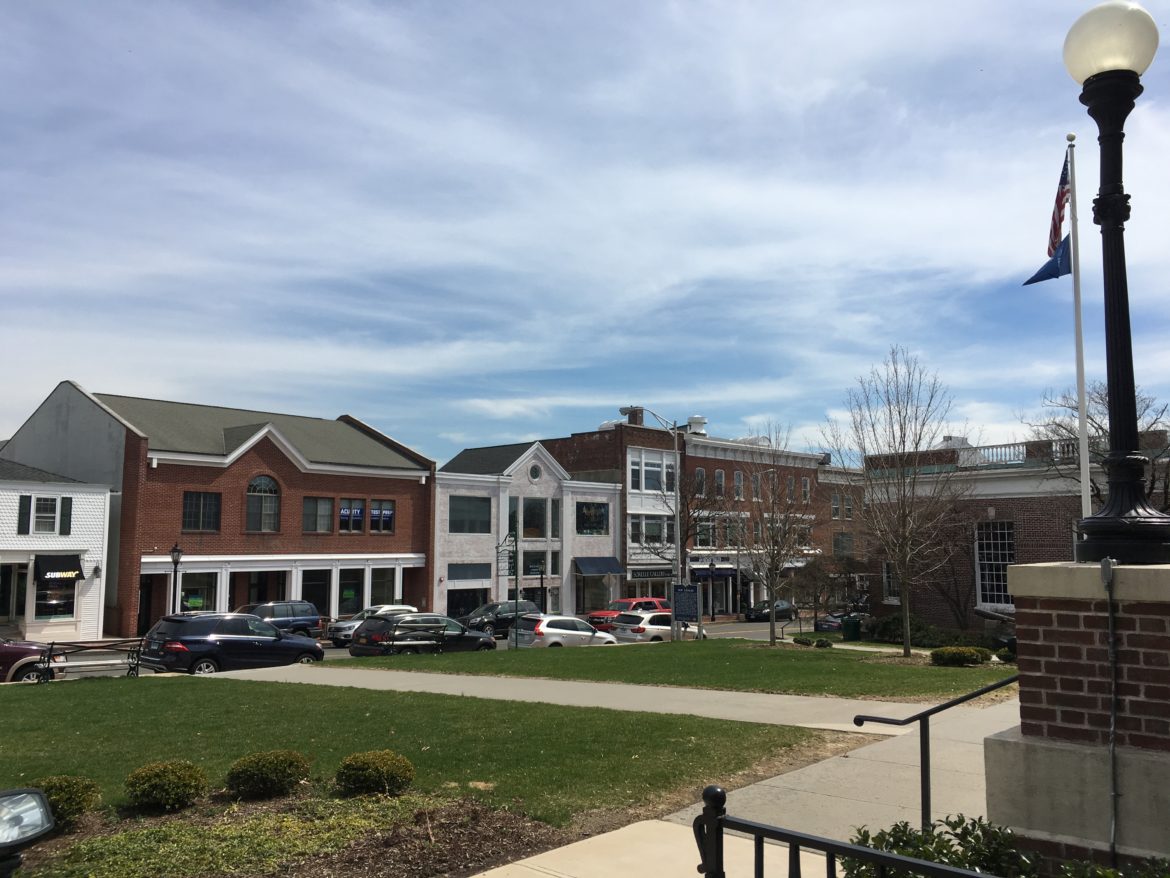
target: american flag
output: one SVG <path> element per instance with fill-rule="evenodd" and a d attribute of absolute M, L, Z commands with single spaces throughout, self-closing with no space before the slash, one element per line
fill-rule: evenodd
<path fill-rule="evenodd" d="M 1061 243 L 1063 237 L 1062 233 L 1065 209 L 1070 200 L 1071 190 L 1069 180 L 1069 165 L 1067 151 L 1060 178 L 1052 218 L 1048 244 L 1048 256 L 1052 257 Z"/>

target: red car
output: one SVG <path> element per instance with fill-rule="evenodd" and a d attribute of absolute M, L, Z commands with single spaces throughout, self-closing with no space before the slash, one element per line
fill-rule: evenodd
<path fill-rule="evenodd" d="M 50 648 L 47 644 L 25 641 L 15 641 L 4 638 L 0 640 L 0 683 L 17 682 L 41 682 L 41 670 L 38 664 Z M 62 671 L 55 669 L 53 677 L 61 676 Z M 55 661 L 65 662 L 63 657 L 54 656 Z"/>
<path fill-rule="evenodd" d="M 612 631 L 614 619 L 621 613 L 638 612 L 670 611 L 670 602 L 664 598 L 656 597 L 639 597 L 637 598 L 623 598 L 612 601 L 605 610 L 594 611 L 588 615 L 587 621 L 597 629 L 601 631 Z"/>

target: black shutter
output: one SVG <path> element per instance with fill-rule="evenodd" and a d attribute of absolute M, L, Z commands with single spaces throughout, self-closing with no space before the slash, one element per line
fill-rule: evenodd
<path fill-rule="evenodd" d="M 20 495 L 19 500 L 17 534 L 30 534 L 31 515 L 32 499 L 31 495 Z"/>
<path fill-rule="evenodd" d="M 63 497 L 60 501 L 60 520 L 59 535 L 71 535 L 71 521 L 72 497 Z"/>

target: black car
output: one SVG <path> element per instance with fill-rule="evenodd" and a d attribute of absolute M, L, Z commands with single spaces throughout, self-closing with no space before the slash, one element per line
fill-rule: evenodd
<path fill-rule="evenodd" d="M 323 649 L 315 640 L 283 631 L 252 614 L 183 613 L 163 617 L 150 629 L 141 642 L 140 666 L 160 672 L 171 671 L 206 674 L 222 671 L 305 663 L 324 660 Z"/>
<path fill-rule="evenodd" d="M 307 637 L 319 637 L 324 633 L 320 614 L 313 603 L 301 600 L 289 600 L 247 604 L 236 608 L 233 613 L 256 615 L 281 630 Z"/>
<path fill-rule="evenodd" d="M 422 652 L 445 652 L 490 650 L 496 648 L 494 639 L 490 634 L 469 629 L 458 621 L 444 616 L 426 613 L 411 613 L 398 615 L 377 615 L 365 619 L 354 632 L 349 651 L 352 656 L 364 656 L 394 654 L 416 654 Z"/>
<path fill-rule="evenodd" d="M 509 601 L 486 603 L 466 616 L 459 617 L 458 621 L 470 629 L 481 631 L 489 636 L 504 635 L 519 617 L 528 614 L 540 614 L 540 609 L 534 602 L 524 600 L 516 601 Z"/>
<path fill-rule="evenodd" d="M 744 610 L 745 621 L 768 621 L 770 617 L 770 601 L 764 601 Z M 775 603 L 775 616 L 778 621 L 790 621 L 797 618 L 798 611 L 788 600 L 778 599 Z"/>

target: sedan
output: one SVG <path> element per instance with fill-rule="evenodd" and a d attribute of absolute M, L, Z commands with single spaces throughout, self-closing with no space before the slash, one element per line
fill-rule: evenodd
<path fill-rule="evenodd" d="M 817 618 L 814 623 L 814 631 L 819 632 L 826 632 L 841 631 L 843 626 L 844 613 L 840 614 L 833 613 Z"/>
<path fill-rule="evenodd" d="M 372 656 L 392 654 L 416 654 L 422 652 L 482 651 L 496 649 L 493 635 L 470 629 L 453 619 L 429 613 L 412 613 L 392 616 L 375 615 L 364 620 L 355 631 L 348 653 L 353 656 Z"/>
<path fill-rule="evenodd" d="M 654 642 L 667 641 L 671 639 L 671 613 L 651 612 L 631 612 L 619 614 L 614 620 L 612 631 L 619 643 Z M 691 629 L 688 623 L 682 622 L 682 639 L 697 639 L 697 631 Z"/>
<path fill-rule="evenodd" d="M 0 683 L 15 682 L 37 683 L 45 680 L 43 659 L 49 654 L 49 645 L 30 641 L 15 641 L 0 637 Z M 63 667 L 54 667 L 52 676 L 57 677 L 63 675 Z M 53 656 L 54 665 L 63 664 L 65 660 L 64 656 Z"/>
<path fill-rule="evenodd" d="M 282 631 L 256 616 L 231 613 L 182 613 L 163 617 L 150 629 L 141 642 L 140 665 L 158 672 L 177 671 L 200 675 L 223 671 L 306 663 L 324 660 L 323 650 L 316 640 Z"/>
<path fill-rule="evenodd" d="M 768 621 L 770 617 L 770 601 L 764 601 L 744 610 L 745 621 Z M 797 618 L 797 609 L 787 600 L 779 599 L 775 602 L 775 618 L 779 621 L 790 621 Z"/>
<path fill-rule="evenodd" d="M 551 615 L 525 615 L 518 621 L 514 635 L 519 647 L 543 647 L 556 648 L 570 646 L 614 645 L 617 641 L 613 635 L 598 630 L 588 623 L 571 616 Z"/>
<path fill-rule="evenodd" d="M 343 648 L 349 645 L 355 631 L 365 619 L 375 615 L 390 615 L 400 613 L 412 613 L 417 612 L 417 607 L 403 604 L 373 605 L 348 618 L 330 623 L 327 629 L 327 636 L 336 648 Z"/>

